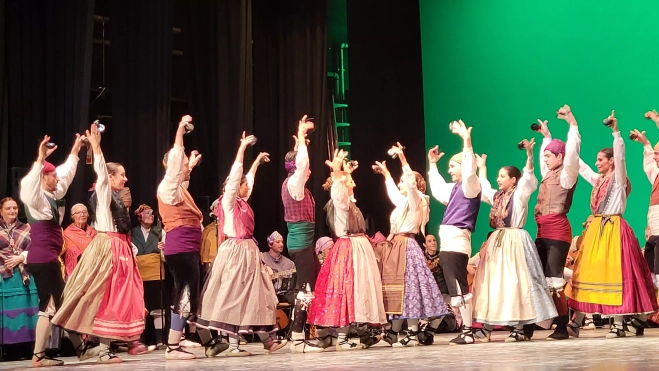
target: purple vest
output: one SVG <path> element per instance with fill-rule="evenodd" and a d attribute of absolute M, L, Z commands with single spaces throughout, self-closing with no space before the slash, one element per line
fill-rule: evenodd
<path fill-rule="evenodd" d="M 200 227 L 178 226 L 166 233 L 165 246 L 164 244 L 163 254 L 167 256 L 182 253 L 189 253 L 187 252 L 199 253 L 201 248 L 202 231 Z"/>
<path fill-rule="evenodd" d="M 46 263 L 57 262 L 64 243 L 62 232 L 60 225 L 50 220 L 45 220 L 41 221 L 33 221 L 30 225 L 30 231 L 31 243 L 27 250 L 28 254 L 27 264 L 38 263 Z"/>
<path fill-rule="evenodd" d="M 475 226 L 481 202 L 481 194 L 479 193 L 477 197 L 470 199 L 466 198 L 462 189 L 462 182 L 458 182 L 453 187 L 443 218 L 442 225 L 451 225 L 461 229 L 466 229 L 473 233 L 475 230 Z"/>

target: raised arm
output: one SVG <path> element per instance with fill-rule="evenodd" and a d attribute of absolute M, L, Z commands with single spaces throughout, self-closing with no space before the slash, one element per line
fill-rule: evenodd
<path fill-rule="evenodd" d="M 611 115 L 604 121 L 611 121 L 612 134 L 614 138 L 613 145 L 614 165 L 615 163 L 614 175 L 617 183 L 625 188 L 627 184 L 627 176 L 625 154 L 625 144 L 618 128 L 617 118 L 615 118 L 615 111 L 612 111 Z"/>
<path fill-rule="evenodd" d="M 518 181 L 517 186 L 517 190 L 514 195 L 522 202 L 526 203 L 538 186 L 538 181 L 534 173 L 534 163 L 533 148 L 535 144 L 534 138 L 529 141 L 525 140 L 523 141 L 527 154 L 527 160 L 520 179 Z"/>
<path fill-rule="evenodd" d="M 345 165 L 344 160 L 348 152 L 341 150 L 335 150 L 334 156 L 332 161 L 325 161 L 332 171 L 331 175 L 332 179 L 332 185 L 330 191 L 330 196 L 335 208 L 346 211 L 349 209 L 350 198 L 348 189 L 346 184 L 348 173 L 341 170 Z"/>
<path fill-rule="evenodd" d="M 421 204 L 422 198 L 421 194 L 417 190 L 416 177 L 409 165 L 404 154 L 404 147 L 399 143 L 395 144 L 389 151 L 396 154 L 400 161 L 402 166 L 403 174 L 401 179 L 405 183 L 407 190 L 406 198 L 408 202 L 411 211 L 415 211 Z"/>
<path fill-rule="evenodd" d="M 478 177 L 481 187 L 481 201 L 491 205 L 493 204 L 495 193 L 496 195 L 497 190 L 493 189 L 490 182 L 487 178 L 487 170 L 486 163 L 487 155 L 485 154 L 479 155 L 475 154 L 475 162 L 478 169 Z"/>
<path fill-rule="evenodd" d="M 77 133 L 70 153 L 65 162 L 56 168 L 57 175 L 59 179 L 56 190 L 53 195 L 57 199 L 64 198 L 75 176 L 79 159 L 79 151 L 85 146 L 83 140 L 86 136 L 81 136 Z"/>
<path fill-rule="evenodd" d="M 387 193 L 391 201 L 396 207 L 403 206 L 405 202 L 405 196 L 403 196 L 398 188 L 395 183 L 386 165 L 386 161 L 378 162 L 377 160 L 372 167 L 375 172 L 383 175 L 385 180 L 385 185 Z"/>
<path fill-rule="evenodd" d="M 552 140 L 551 134 L 548 128 L 548 120 L 543 120 L 537 119 L 538 123 L 540 126 L 539 132 L 543 133 L 543 139 L 540 148 L 539 154 L 541 175 L 543 178 L 547 174 L 549 170 L 546 163 L 543 159 L 546 148 Z"/>
<path fill-rule="evenodd" d="M 570 189 L 576 184 L 578 178 L 580 165 L 579 161 L 581 140 L 580 134 L 576 125 L 571 125 L 568 132 L 568 138 L 566 144 L 566 149 L 563 168 L 560 175 L 560 183 L 563 188 Z"/>
<path fill-rule="evenodd" d="M 600 176 L 597 172 L 593 171 L 591 167 L 588 165 L 580 158 L 579 161 L 580 166 L 579 170 L 579 174 L 588 182 L 592 185 L 595 186 L 599 180 Z"/>
<path fill-rule="evenodd" d="M 224 196 L 222 199 L 222 207 L 226 210 L 232 210 L 235 204 L 243 174 L 243 169 L 244 153 L 247 147 L 254 144 L 256 142 L 256 138 L 252 135 L 246 137 L 244 132 L 243 132 L 239 148 L 233 165 L 232 166 L 224 191 Z"/>
<path fill-rule="evenodd" d="M 444 152 L 439 152 L 439 147 L 435 146 L 429 150 L 428 155 L 429 164 L 428 179 L 428 183 L 432 196 L 439 202 L 445 205 L 448 203 L 453 185 L 453 183 L 447 183 L 438 171 L 437 162 L 444 156 Z"/>
<path fill-rule="evenodd" d="M 296 168 L 293 174 L 287 183 L 287 186 L 289 193 L 294 200 L 301 201 L 304 197 L 304 190 L 309 172 L 310 165 L 308 152 L 307 141 L 300 139 L 297 144 L 297 152 L 295 160 L 295 164 Z M 306 115 L 299 121 L 297 138 L 306 138 L 307 132 L 314 128 L 314 123 L 306 121 L 307 115 Z"/>
<path fill-rule="evenodd" d="M 643 145 L 643 169 L 651 184 L 654 183 L 659 173 L 659 169 L 654 158 L 655 151 L 650 142 L 647 138 L 645 131 L 640 131 L 636 129 L 630 131 L 630 138 L 634 141 L 639 143 Z M 646 113 L 646 117 L 647 117 L 649 113 Z"/>
<path fill-rule="evenodd" d="M 454 133 L 459 135 L 463 140 L 462 163 L 461 169 L 462 177 L 462 189 L 466 198 L 474 198 L 478 196 L 481 191 L 481 185 L 476 172 L 476 166 L 470 133 L 471 134 L 472 127 L 467 128 L 463 121 L 460 120 L 452 122 L 451 129 Z"/>
<path fill-rule="evenodd" d="M 112 199 L 112 190 L 110 184 L 109 175 L 102 151 L 100 145 L 101 139 L 101 135 L 96 125 L 92 124 L 90 128 L 86 133 L 93 152 L 94 161 L 93 164 L 97 179 L 94 187 L 96 195 L 98 206 L 106 206 L 104 207 L 97 207 L 97 224 L 101 221 L 98 214 L 103 210 L 108 210 Z M 112 220 L 103 220 L 103 222 L 110 223 Z"/>
<path fill-rule="evenodd" d="M 186 160 L 183 136 L 184 136 L 187 124 L 191 122 L 192 118 L 187 115 L 183 116 L 178 126 L 173 147 L 168 151 L 165 175 L 163 180 L 160 184 L 157 191 L 159 197 L 163 203 L 170 205 L 176 205 L 183 201 L 183 196 L 180 189 L 187 177 L 189 170 L 185 168 L 184 163 Z"/>
<path fill-rule="evenodd" d="M 270 162 L 269 154 L 265 152 L 261 152 L 257 157 L 253 163 L 248 173 L 245 175 L 247 183 L 248 188 L 247 199 L 249 199 L 251 195 L 253 189 L 255 178 L 258 168 L 262 163 L 266 162 Z"/>

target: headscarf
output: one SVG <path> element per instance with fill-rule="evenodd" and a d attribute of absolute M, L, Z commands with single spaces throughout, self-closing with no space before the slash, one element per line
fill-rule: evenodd
<path fill-rule="evenodd" d="M 277 231 L 275 231 L 267 237 L 267 241 L 269 245 L 271 245 L 278 239 L 282 239 L 283 241 L 283 236 Z"/>
<path fill-rule="evenodd" d="M 325 236 L 318 239 L 315 245 L 315 250 L 316 254 L 319 254 L 328 248 L 332 246 L 334 242 L 333 241 L 330 237 Z"/>
<path fill-rule="evenodd" d="M 551 152 L 555 155 L 561 154 L 565 157 L 565 143 L 562 141 L 558 139 L 553 139 L 545 148 L 545 150 L 547 150 Z"/>
<path fill-rule="evenodd" d="M 213 217 L 217 215 L 217 210 L 216 210 L 219 203 L 219 198 L 215 200 L 214 200 L 210 207 L 210 212 L 209 214 L 212 218 Z"/>
<path fill-rule="evenodd" d="M 44 165 L 42 170 L 42 174 L 45 175 L 56 171 L 56 167 L 51 163 L 50 162 L 44 161 Z"/>
<path fill-rule="evenodd" d="M 295 161 L 287 161 L 289 162 L 285 162 L 285 168 L 288 173 L 292 172 L 296 170 L 296 166 Z"/>

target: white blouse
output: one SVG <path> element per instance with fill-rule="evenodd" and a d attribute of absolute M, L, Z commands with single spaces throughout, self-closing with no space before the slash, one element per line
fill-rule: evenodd
<path fill-rule="evenodd" d="M 403 174 L 402 179 L 407 188 L 407 195 L 403 195 L 398 188 L 391 177 L 387 177 L 385 181 L 387 192 L 391 201 L 396 206 L 390 217 L 391 234 L 402 233 L 411 233 L 415 234 L 419 233 L 421 226 L 427 222 L 428 202 L 422 193 L 417 189 L 415 176 L 408 164 L 407 165 L 403 167 Z M 407 213 L 404 212 L 407 206 Z"/>
<path fill-rule="evenodd" d="M 330 192 L 330 196 L 334 207 L 334 226 L 337 237 L 341 237 L 345 235 L 348 224 L 348 220 L 350 203 L 355 202 L 354 198 L 349 195 L 347 185 L 346 187 L 347 176 L 342 176 L 335 180 L 333 176 L 333 181 Z"/>
<path fill-rule="evenodd" d="M 97 175 L 97 180 L 95 186 L 95 191 L 97 199 L 97 203 L 95 213 L 95 221 L 94 228 L 99 232 L 117 232 L 116 226 L 111 213 L 110 204 L 112 201 L 112 191 L 109 178 L 109 174 L 106 165 L 103 154 L 93 155 L 94 159 L 94 169 Z"/>
<path fill-rule="evenodd" d="M 625 144 L 620 132 L 613 132 L 614 141 L 613 142 L 614 164 L 615 164 L 613 184 L 611 187 L 608 203 L 605 199 L 603 202 L 607 202 L 605 206 L 600 212 L 604 214 L 623 214 L 626 208 L 627 196 L 626 190 L 627 182 L 627 175 L 625 157 Z M 579 159 L 580 166 L 579 171 L 580 175 L 593 186 L 596 186 L 602 175 L 592 170 L 583 160 Z"/>
<path fill-rule="evenodd" d="M 236 232 L 233 221 L 234 221 L 234 209 L 238 195 L 243 173 L 243 164 L 239 162 L 234 162 L 230 171 L 229 177 L 225 187 L 224 194 L 222 200 L 222 207 L 224 214 L 224 220 L 223 233 L 227 236 L 232 237 L 236 237 Z M 252 173 L 252 182 L 247 181 L 248 189 L 248 196 L 243 199 L 247 201 L 252 191 L 253 181 L 254 177 Z"/>
<path fill-rule="evenodd" d="M 538 181 L 534 173 L 534 167 L 525 167 L 523 170 L 522 175 L 517 184 L 517 189 L 515 190 L 511 201 L 513 202 L 512 213 L 510 217 L 511 224 L 510 228 L 524 228 L 527 219 L 528 211 L 528 203 L 531 196 L 538 186 Z M 481 200 L 492 206 L 497 189 L 493 189 L 489 181 L 485 178 L 480 178 L 482 190 Z"/>

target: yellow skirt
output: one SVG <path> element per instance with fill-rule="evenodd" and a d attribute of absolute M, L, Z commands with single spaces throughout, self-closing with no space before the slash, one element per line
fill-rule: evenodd
<path fill-rule="evenodd" d="M 620 306 L 623 302 L 623 281 L 621 251 L 621 216 L 596 216 L 590 224 L 583 238 L 582 249 L 575 262 L 575 267 L 571 282 L 566 288 L 565 293 L 570 299 L 582 303 L 588 303 L 615 306 Z"/>

